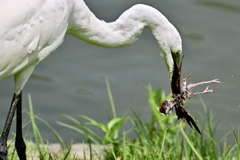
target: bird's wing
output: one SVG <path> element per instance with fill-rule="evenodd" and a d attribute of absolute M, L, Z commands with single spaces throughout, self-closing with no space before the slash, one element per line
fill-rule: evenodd
<path fill-rule="evenodd" d="M 193 118 L 188 112 L 187 110 L 182 107 L 176 107 L 175 110 L 176 108 L 176 113 L 178 117 L 178 119 L 182 119 L 186 120 L 186 121 L 189 125 L 192 129 L 194 127 L 200 135 L 201 133 L 201 132 L 195 122 Z"/>
<path fill-rule="evenodd" d="M 66 14 L 67 10 L 63 4 L 57 4 L 61 1 L 33 0 L 11 0 L 3 1 L 5 0 L 0 0 L 0 44 L 0 79 L 1 79 L 16 73 L 32 63 L 37 63 L 43 59 L 47 56 L 59 46 L 63 40 L 64 35 L 67 28 L 68 22 Z"/>

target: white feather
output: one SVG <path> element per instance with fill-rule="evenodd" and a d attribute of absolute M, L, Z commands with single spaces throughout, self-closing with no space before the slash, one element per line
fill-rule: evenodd
<path fill-rule="evenodd" d="M 15 87 L 15 93 L 19 93 L 21 91 L 32 72 L 23 73 L 30 66 L 32 68 L 54 51 L 63 41 L 65 34 L 70 34 L 86 42 L 96 45 L 106 47 L 119 47 L 131 45 L 133 43 L 138 39 L 144 28 L 149 28 L 152 32 L 158 43 L 168 68 L 171 76 L 173 64 L 173 59 L 171 51 L 182 53 L 182 44 L 180 36 L 178 32 L 172 24 L 158 11 L 152 7 L 141 4 L 133 6 L 122 14 L 116 21 L 108 23 L 102 20 L 99 20 L 89 9 L 86 5 L 83 0 L 6 0 L 0 0 L 0 24 L 0 80 L 9 76 L 15 76 L 15 80 L 22 74 L 27 78 L 18 82 L 19 86 Z M 23 75 L 20 79 L 24 79 Z"/>

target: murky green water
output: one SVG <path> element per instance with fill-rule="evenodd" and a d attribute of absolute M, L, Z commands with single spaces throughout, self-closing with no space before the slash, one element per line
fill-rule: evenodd
<path fill-rule="evenodd" d="M 149 31 L 145 30 L 140 39 L 132 46 L 126 48 L 112 49 L 100 48 L 83 43 L 72 37 L 66 36 L 65 41 L 61 47 L 38 66 L 24 90 L 24 108 L 28 106 L 27 94 L 31 92 L 35 112 L 56 128 L 62 136 L 68 140 L 73 138 L 77 141 L 81 141 L 83 137 L 56 124 L 56 121 L 66 121 L 62 114 L 70 115 L 75 117 L 79 114 L 84 114 L 105 123 L 108 119 L 107 116 L 110 111 L 110 107 L 104 78 L 108 78 L 110 82 L 113 95 L 119 115 L 129 112 L 133 109 L 141 113 L 143 118 L 148 118 L 151 116 L 147 101 L 147 92 L 144 86 L 150 83 L 154 89 L 161 87 L 168 93 L 170 92 L 170 86 L 166 67 L 162 59 L 159 55 L 159 50 L 155 40 Z M 177 27 L 181 34 L 183 41 L 183 47 L 185 56 L 183 64 L 183 75 L 190 71 L 192 72 L 190 81 L 193 83 L 204 80 L 208 80 L 218 78 L 224 83 L 210 86 L 216 91 L 213 94 L 202 97 L 209 109 L 213 111 L 215 115 L 215 121 L 220 121 L 218 132 L 220 137 L 233 129 L 239 129 L 240 100 L 239 87 L 240 89 L 239 80 L 240 76 L 239 65 L 240 54 L 239 50 L 240 44 L 240 5 L 238 0 L 172 0 L 168 1 L 164 0 L 131 1 L 125 0 L 117 1 L 105 0 L 95 1 L 87 1 L 88 6 L 99 18 L 108 21 L 113 21 L 125 10 L 134 4 L 139 3 L 144 3 L 153 6 L 158 9 Z M 7 114 L 13 91 L 13 78 L 8 78 L 0 82 L 0 100 L 1 98 L 0 127 L 2 128 Z M 199 112 L 204 116 L 203 108 L 198 97 L 196 97 L 187 104 L 192 115 Z M 56 141 L 51 132 L 45 125 L 39 124 L 44 137 L 52 141 Z"/>

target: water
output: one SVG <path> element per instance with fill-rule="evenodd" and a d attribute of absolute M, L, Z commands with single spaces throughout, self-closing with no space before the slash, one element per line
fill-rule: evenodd
<path fill-rule="evenodd" d="M 148 119 L 151 115 L 147 100 L 147 90 L 143 87 L 150 83 L 155 90 L 160 87 L 168 93 L 170 92 L 170 87 L 167 70 L 162 58 L 159 55 L 159 51 L 156 41 L 148 30 L 145 30 L 140 39 L 132 46 L 125 48 L 111 49 L 101 48 L 83 43 L 70 36 L 66 36 L 64 43 L 51 55 L 45 60 L 39 64 L 31 78 L 24 89 L 23 100 L 24 109 L 28 107 L 27 93 L 31 93 L 35 113 L 51 124 L 60 134 L 66 141 L 73 139 L 76 141 L 82 141 L 84 137 L 74 132 L 69 130 L 56 124 L 57 121 L 67 122 L 62 114 L 70 115 L 76 118 L 78 114 L 83 114 L 92 117 L 100 122 L 107 122 L 110 111 L 110 107 L 105 82 L 105 78 L 109 79 L 118 114 L 119 116 L 127 112 L 131 113 L 131 108 L 142 114 L 143 119 Z M 239 129 L 239 115 L 240 111 L 239 82 L 240 75 L 239 66 L 240 22 L 239 18 L 240 14 L 240 6 L 237 0 L 212 0 L 211 2 L 207 0 L 180 0 L 162 1 L 164 0 L 132 1 L 124 0 L 118 1 L 105 0 L 86 1 L 91 10 L 101 19 L 108 21 L 113 21 L 125 10 L 134 4 L 139 3 L 144 3 L 153 6 L 162 12 L 179 30 L 183 40 L 183 50 L 185 55 L 183 65 L 183 75 L 190 71 L 192 72 L 191 83 L 218 78 L 224 83 L 217 85 L 211 85 L 215 92 L 212 94 L 202 97 L 209 109 L 215 114 L 214 122 L 220 121 L 218 128 L 218 133 L 220 137 L 233 129 Z M 0 81 L 0 96 L 1 100 L 0 125 L 2 129 L 13 93 L 13 78 L 8 78 Z M 205 115 L 200 101 L 197 97 L 188 102 L 189 110 L 192 115 L 199 113 Z M 52 142 L 56 141 L 50 130 L 44 124 L 38 123 L 44 137 Z M 26 123 L 27 118 L 23 119 Z"/>

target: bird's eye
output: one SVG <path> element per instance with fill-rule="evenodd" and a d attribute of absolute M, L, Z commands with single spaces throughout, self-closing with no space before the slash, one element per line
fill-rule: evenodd
<path fill-rule="evenodd" d="M 181 55 L 181 50 L 177 49 L 175 50 L 171 50 L 172 55 L 177 55 L 177 56 Z"/>
<path fill-rule="evenodd" d="M 175 52 L 176 55 L 180 55 L 181 53 L 179 50 Z"/>

